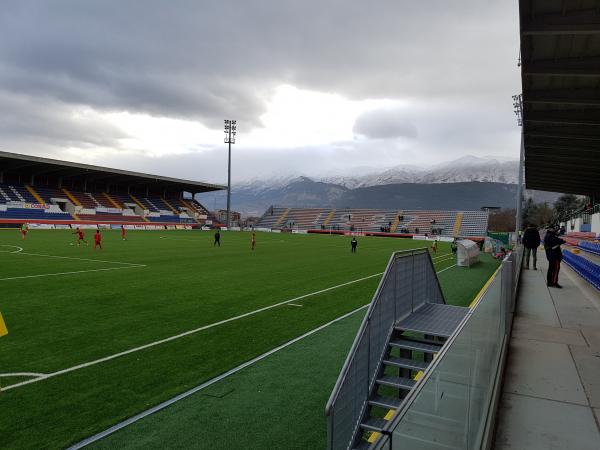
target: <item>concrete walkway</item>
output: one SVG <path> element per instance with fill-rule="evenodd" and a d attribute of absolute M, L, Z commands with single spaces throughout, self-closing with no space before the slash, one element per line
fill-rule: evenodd
<path fill-rule="evenodd" d="M 600 294 L 563 263 L 559 280 L 564 289 L 548 288 L 545 281 L 547 263 L 542 252 L 537 271 L 523 269 L 506 369 L 502 396 L 499 410 L 495 446 L 497 450 L 575 449 L 582 450 L 600 450 Z"/>

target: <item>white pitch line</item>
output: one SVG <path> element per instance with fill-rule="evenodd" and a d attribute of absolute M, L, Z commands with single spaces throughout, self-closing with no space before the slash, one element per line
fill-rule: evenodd
<path fill-rule="evenodd" d="M 441 270 L 435 273 L 438 274 L 439 274 L 445 271 L 457 266 L 457 264 L 453 264 L 453 265 Z"/>
<path fill-rule="evenodd" d="M 303 305 L 295 304 L 293 303 L 289 303 L 288 306 L 301 307 L 303 307 Z"/>
<path fill-rule="evenodd" d="M 104 268 L 96 269 L 92 269 L 76 271 L 63 272 L 43 274 L 32 275 L 12 277 L 0 278 L 0 281 L 6 281 L 13 280 L 34 278 L 55 276 L 76 274 L 105 271 L 118 270 L 129 269 L 141 267 L 147 267 L 144 265 L 129 265 L 131 266 L 119 267 Z"/>
<path fill-rule="evenodd" d="M 250 316 L 287 304 L 309 297 L 333 290 L 341 287 L 357 283 L 383 274 L 385 272 L 381 272 L 372 275 L 347 282 L 287 300 L 252 311 L 200 327 L 172 336 L 143 345 L 95 360 L 47 374 L 42 377 L 6 386 L 0 389 L 0 391 L 5 391 L 9 390 L 57 376 L 92 366 L 159 345 L 212 328 Z M 440 273 L 455 266 L 451 266 L 436 273 Z"/>
<path fill-rule="evenodd" d="M 284 349 L 299 341 L 304 339 L 366 308 L 369 304 L 366 304 L 310 331 L 287 342 L 264 353 L 232 369 L 197 386 L 170 399 L 136 415 L 80 442 L 68 448 L 67 450 L 76 450 L 82 448 L 107 436 L 140 420 L 165 408 L 234 374 L 266 358 L 271 355 Z"/>
<path fill-rule="evenodd" d="M 312 296 L 316 295 L 372 278 L 383 274 L 383 272 L 354 280 L 307 294 L 284 301 L 236 316 L 193 329 L 179 334 L 111 355 L 95 360 L 50 373 L 40 378 L 25 381 L 1 388 L 0 391 L 5 391 L 74 371 L 105 362 L 123 356 L 149 348 L 165 343 L 231 322 L 277 307 Z"/>
<path fill-rule="evenodd" d="M 18 246 L 2 244 L 0 247 L 10 247 L 18 249 L 15 251 L 0 251 L 0 253 L 8 253 L 13 254 L 18 253 L 23 251 L 23 248 Z"/>
<path fill-rule="evenodd" d="M 47 374 L 39 373 L 19 372 L 15 373 L 0 373 L 0 377 L 41 377 L 46 375 Z"/>
<path fill-rule="evenodd" d="M 65 259 L 85 261 L 114 264 L 126 265 L 137 266 L 143 266 L 142 264 L 114 261 L 103 260 L 88 258 L 73 257 L 65 256 L 61 256 L 41 254 L 30 253 L 24 252 L 19 253 L 22 255 L 36 256 L 52 258 Z"/>

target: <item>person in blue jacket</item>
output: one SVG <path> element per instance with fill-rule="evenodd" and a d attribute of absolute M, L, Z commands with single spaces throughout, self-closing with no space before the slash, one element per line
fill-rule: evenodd
<path fill-rule="evenodd" d="M 560 269 L 560 264 L 563 258 L 562 252 L 560 246 L 567 242 L 557 236 L 554 227 L 547 230 L 544 240 L 544 246 L 549 265 L 547 275 L 547 287 L 563 288 L 558 282 L 558 277 Z"/>

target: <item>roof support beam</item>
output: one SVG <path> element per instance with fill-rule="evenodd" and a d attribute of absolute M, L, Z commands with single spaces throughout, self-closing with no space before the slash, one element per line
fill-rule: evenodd
<path fill-rule="evenodd" d="M 529 21 L 524 21 L 521 32 L 522 35 L 577 35 L 600 34 L 600 15 L 597 9 L 588 9 L 575 12 L 571 12 L 566 14 L 548 14 L 536 15 L 534 19 Z"/>
<path fill-rule="evenodd" d="M 552 76 L 594 77 L 600 77 L 600 58 L 596 57 L 589 57 L 584 59 L 578 58 L 569 58 L 546 60 L 528 61 L 524 61 L 522 73 L 525 76 L 539 75 Z"/>
<path fill-rule="evenodd" d="M 539 112 L 535 111 L 533 112 L 526 112 L 524 115 L 524 121 L 534 123 L 544 123 L 562 125 L 595 126 L 600 126 L 600 113 L 596 111 L 592 112 L 570 111 L 561 111 Z"/>
<path fill-rule="evenodd" d="M 544 104 L 554 104 L 578 106 L 600 106 L 600 94 L 598 90 L 584 89 L 578 90 L 534 90 L 527 91 L 523 99 L 523 103 Z"/>

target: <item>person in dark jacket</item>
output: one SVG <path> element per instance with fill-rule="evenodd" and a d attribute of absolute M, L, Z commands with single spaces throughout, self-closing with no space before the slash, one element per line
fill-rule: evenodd
<path fill-rule="evenodd" d="M 562 287 L 558 282 L 558 276 L 560 269 L 560 264 L 563 258 L 560 245 L 567 243 L 556 235 L 556 230 L 552 228 L 547 230 L 544 240 L 544 246 L 549 265 L 547 275 L 547 286 L 551 287 L 562 288 Z"/>
<path fill-rule="evenodd" d="M 523 234 L 522 240 L 525 250 L 524 259 L 525 257 L 525 269 L 530 269 L 530 257 L 533 256 L 533 270 L 537 270 L 537 249 L 539 246 L 541 241 L 538 229 L 534 226 L 536 225 L 529 224 L 526 228 Z"/>
<path fill-rule="evenodd" d="M 357 245 L 357 241 L 355 237 L 353 237 L 353 239 L 351 241 L 351 251 L 352 253 L 356 253 Z"/>

